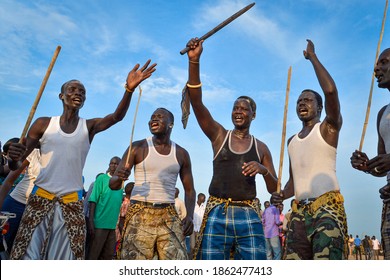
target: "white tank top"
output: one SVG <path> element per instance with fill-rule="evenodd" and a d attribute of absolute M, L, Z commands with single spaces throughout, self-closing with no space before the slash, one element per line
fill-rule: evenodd
<path fill-rule="evenodd" d="M 180 171 L 180 166 L 176 157 L 176 147 L 175 143 L 171 141 L 171 149 L 169 155 L 163 155 L 158 153 L 155 148 L 151 137 L 146 139 L 148 146 L 148 153 L 145 159 L 135 166 L 134 176 L 135 178 L 135 185 L 133 189 L 131 199 L 141 201 L 159 203 L 175 203 L 175 189 L 178 175 Z"/>
<path fill-rule="evenodd" d="M 50 122 L 40 141 L 41 147 L 41 171 L 34 184 L 56 195 L 61 195 L 72 192 L 78 191 L 83 189 L 82 174 L 87 155 L 90 147 L 89 135 L 85 119 L 80 118 L 77 127 L 73 133 L 68 134 L 62 131 L 60 127 L 60 116 L 50 118 Z"/>
<path fill-rule="evenodd" d="M 26 159 L 30 163 L 27 167 L 23 178 L 17 185 L 10 194 L 12 198 L 21 203 L 26 204 L 28 199 L 30 195 L 36 179 L 40 171 L 40 157 L 41 157 L 39 149 L 34 149 Z"/>
<path fill-rule="evenodd" d="M 323 138 L 320 131 L 320 123 L 317 123 L 306 137 L 302 139 L 296 134 L 290 142 L 288 146 L 288 151 L 290 158 L 294 182 L 295 198 L 299 200 L 310 198 L 315 198 L 327 192 L 332 191 L 339 190 L 339 186 L 336 174 L 336 148 L 328 144 Z"/>
<path fill-rule="evenodd" d="M 390 106 L 388 105 L 385 109 L 381 118 L 379 125 L 379 133 L 382 138 L 384 142 L 386 153 L 390 153 Z M 390 182 L 390 172 L 388 172 L 387 175 L 387 181 Z"/>

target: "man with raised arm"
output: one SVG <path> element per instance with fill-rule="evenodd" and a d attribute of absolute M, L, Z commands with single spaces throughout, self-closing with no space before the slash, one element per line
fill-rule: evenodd
<path fill-rule="evenodd" d="M 234 102 L 231 117 L 234 126 L 233 130 L 228 130 L 215 120 L 202 102 L 202 85 L 200 79 L 200 59 L 204 43 L 196 38 L 190 40 L 186 45 L 191 49 L 187 52 L 189 63 L 189 76 L 187 86 L 193 111 L 202 130 L 211 142 L 214 156 L 213 165 L 213 175 L 209 190 L 209 196 L 202 225 L 198 237 L 194 256 L 198 259 L 238 259 L 245 260 L 266 259 L 265 240 L 262 223 L 260 217 L 259 208 L 255 199 L 257 195 L 255 178 L 257 174 L 262 175 L 270 194 L 276 190 L 277 180 L 271 154 L 266 144 L 255 138 L 250 132 L 250 126 L 256 115 L 256 105 L 253 99 L 247 96 L 240 96 Z"/>
<path fill-rule="evenodd" d="M 133 92 L 140 83 L 151 76 L 155 69 L 156 63 L 149 66 L 150 59 L 142 67 L 138 64 L 130 71 L 127 77 L 125 92 L 119 104 L 114 112 L 102 118 L 84 119 L 79 116 L 79 111 L 83 106 L 86 99 L 86 90 L 83 84 L 77 80 L 71 80 L 63 84 L 59 96 L 63 106 L 62 116 L 50 117 L 40 117 L 32 125 L 27 134 L 26 146 L 19 144 L 10 145 L 9 154 L 10 160 L 9 165 L 14 171 L 40 142 L 41 148 L 41 170 L 37 178 L 25 210 L 14 244 L 11 254 L 11 259 L 64 259 L 68 260 L 85 258 L 86 221 L 84 216 L 82 196 L 83 190 L 82 173 L 87 155 L 92 141 L 95 135 L 107 129 L 124 118 L 129 107 Z"/>
<path fill-rule="evenodd" d="M 304 89 L 298 98 L 296 106 L 296 112 L 302 123 L 302 129 L 288 140 L 288 151 L 290 162 L 289 171 L 290 169 L 289 179 L 281 193 L 273 193 L 276 203 L 295 195 L 295 200 L 290 218 L 290 226 L 286 236 L 286 244 L 285 259 L 301 259 L 305 260 L 316 259 L 342 259 L 343 253 L 343 245 L 347 232 L 346 217 L 343 202 L 343 198 L 336 175 L 336 154 L 339 135 L 342 124 L 342 119 L 337 89 L 333 79 L 317 57 L 312 41 L 307 40 L 307 47 L 304 53 L 304 57 L 311 62 L 320 85 L 325 95 L 325 106 L 326 116 L 321 123 L 320 118 L 323 107 L 321 95 L 310 89 Z"/>

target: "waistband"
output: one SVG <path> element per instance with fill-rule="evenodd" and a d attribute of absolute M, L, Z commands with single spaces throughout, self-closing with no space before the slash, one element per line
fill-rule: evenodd
<path fill-rule="evenodd" d="M 31 193 L 50 200 L 60 200 L 65 204 L 72 202 L 75 202 L 83 199 L 83 190 L 78 191 L 58 196 L 35 185 Z"/>
<path fill-rule="evenodd" d="M 148 208 L 166 208 L 172 206 L 174 207 L 176 205 L 173 203 L 160 203 L 146 202 L 135 200 L 130 200 L 130 203 L 133 204 L 137 204 L 142 205 Z"/>
<path fill-rule="evenodd" d="M 327 204 L 330 200 L 333 203 L 341 203 L 345 202 L 343 197 L 339 191 L 331 191 L 326 193 L 325 193 L 320 196 L 316 198 L 312 198 L 304 199 L 299 201 L 295 200 L 295 202 L 292 207 L 292 211 L 296 211 L 300 208 L 306 208 L 310 210 L 311 212 L 315 212 L 316 210 L 322 206 Z"/>

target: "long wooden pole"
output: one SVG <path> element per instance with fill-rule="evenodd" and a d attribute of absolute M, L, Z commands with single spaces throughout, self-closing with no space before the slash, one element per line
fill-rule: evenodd
<path fill-rule="evenodd" d="M 373 72 L 372 75 L 372 79 L 371 83 L 369 96 L 367 106 L 365 120 L 363 127 L 363 129 L 360 143 L 359 147 L 359 151 L 362 151 L 364 140 L 369 119 L 371 104 L 373 90 L 375 77 L 375 72 Z M 378 59 L 381 43 L 383 38 L 384 28 L 386 20 L 386 16 L 388 7 L 388 0 L 386 0 L 386 2 L 384 12 L 384 16 L 383 16 L 381 29 L 380 36 L 377 47 L 375 60 L 374 67 L 375 68 Z"/>
<path fill-rule="evenodd" d="M 61 46 L 57 46 L 51 61 L 48 68 L 46 72 L 46 74 L 42 82 L 31 109 L 27 120 L 20 138 L 19 142 L 21 143 L 26 135 L 28 129 L 31 123 L 37 107 L 50 75 L 57 58 L 59 53 L 61 49 Z"/>
<path fill-rule="evenodd" d="M 290 84 L 291 79 L 292 67 L 290 66 L 288 70 L 288 77 L 287 82 L 286 93 L 284 111 L 283 124 L 282 133 L 281 148 L 279 166 L 278 176 L 277 187 L 277 192 L 280 193 L 281 187 L 281 183 L 282 173 L 284 154 L 284 150 L 286 134 L 286 124 L 287 120 L 288 104 L 289 100 Z"/>
<path fill-rule="evenodd" d="M 128 164 L 131 152 L 133 139 L 135 126 L 138 110 L 142 93 L 142 89 L 140 85 L 139 87 L 139 94 L 137 103 L 135 111 L 134 119 L 133 121 L 132 130 L 130 138 L 130 142 L 128 151 L 127 156 L 126 165 L 124 166 L 128 167 Z"/>

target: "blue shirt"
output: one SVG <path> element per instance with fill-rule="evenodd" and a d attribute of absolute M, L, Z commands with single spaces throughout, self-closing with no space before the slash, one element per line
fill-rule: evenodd
<path fill-rule="evenodd" d="M 356 246 L 360 246 L 361 244 L 361 238 L 360 240 L 357 236 L 354 240 L 355 247 Z"/>

